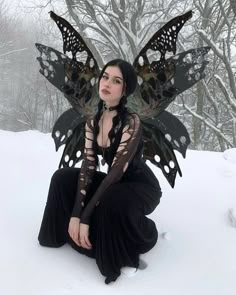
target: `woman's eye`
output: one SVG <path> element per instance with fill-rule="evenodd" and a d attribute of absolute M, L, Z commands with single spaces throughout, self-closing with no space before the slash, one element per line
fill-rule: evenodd
<path fill-rule="evenodd" d="M 103 75 L 102 77 L 103 79 L 107 79 L 109 78 L 105 75 Z"/>
<path fill-rule="evenodd" d="M 120 84 L 121 83 L 119 79 L 115 79 L 117 80 L 114 80 L 114 82 Z"/>

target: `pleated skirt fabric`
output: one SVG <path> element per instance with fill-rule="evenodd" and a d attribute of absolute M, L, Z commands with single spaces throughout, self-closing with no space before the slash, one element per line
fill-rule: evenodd
<path fill-rule="evenodd" d="M 74 203 L 80 168 L 63 168 L 56 171 L 52 177 L 44 213 L 38 237 L 39 242 L 42 246 L 53 247 L 59 247 L 68 242 L 77 252 L 96 259 L 97 265 L 102 275 L 106 277 L 106 283 L 116 280 L 120 274 L 121 267 L 128 266 L 138 268 L 139 264 L 139 255 L 148 251 L 156 244 L 158 238 L 158 234 L 155 223 L 151 219 L 146 216 L 152 212 L 159 203 L 161 195 L 161 191 L 159 183 L 149 167 L 145 164 L 142 170 L 138 174 L 122 178 L 120 182 L 112 185 L 106 190 L 98 206 L 95 208 L 90 221 L 89 236 L 92 246 L 91 250 L 85 249 L 75 244 L 68 234 L 68 227 Z M 87 197 L 87 202 L 92 197 L 99 185 L 107 174 L 97 171 L 93 179 L 93 183 Z"/>

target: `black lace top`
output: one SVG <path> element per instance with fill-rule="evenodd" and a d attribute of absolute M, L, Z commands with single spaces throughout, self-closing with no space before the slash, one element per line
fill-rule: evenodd
<path fill-rule="evenodd" d="M 140 159 L 140 147 L 142 147 L 142 130 L 139 116 L 134 113 L 129 113 L 125 125 L 121 130 L 121 137 L 112 161 L 110 163 L 107 176 L 103 180 L 95 193 L 85 207 L 84 207 L 86 195 L 92 183 L 93 176 L 96 170 L 95 158 L 93 148 L 93 129 L 92 118 L 88 119 L 85 128 L 85 144 L 83 160 L 81 167 L 78 185 L 78 190 L 76 195 L 76 199 L 72 214 L 72 216 L 80 218 L 81 223 L 89 224 L 91 215 L 96 205 L 98 205 L 101 198 L 105 190 L 111 185 L 119 181 L 130 166 L 134 167 L 134 156 L 138 153 Z M 105 160 L 109 162 L 106 155 L 108 149 L 106 149 L 105 156 Z"/>

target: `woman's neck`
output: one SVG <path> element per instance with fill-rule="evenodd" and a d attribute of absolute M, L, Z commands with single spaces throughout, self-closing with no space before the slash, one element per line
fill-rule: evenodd
<path fill-rule="evenodd" d="M 108 112 L 113 112 L 119 108 L 119 104 L 115 104 L 113 105 L 105 103 L 103 105 L 103 109 Z"/>
<path fill-rule="evenodd" d="M 111 117 L 111 118 L 117 115 L 117 109 L 119 108 L 119 104 L 113 105 L 109 105 L 105 103 L 103 105 L 103 116 L 105 117 L 109 117 L 107 118 Z"/>
<path fill-rule="evenodd" d="M 116 110 L 112 111 L 110 111 L 104 110 L 102 116 L 105 118 L 112 118 L 116 116 L 117 115 L 117 111 Z"/>

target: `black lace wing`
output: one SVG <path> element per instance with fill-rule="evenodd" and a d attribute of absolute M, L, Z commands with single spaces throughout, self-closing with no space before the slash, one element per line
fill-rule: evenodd
<path fill-rule="evenodd" d="M 174 76 L 175 68 L 172 62 L 167 63 L 165 57 L 167 52 L 176 53 L 176 43 L 178 34 L 186 21 L 192 17 L 192 10 L 182 15 L 178 16 L 172 19 L 154 34 L 135 59 L 133 65 L 136 70 L 140 82 L 136 92 L 140 92 L 138 99 L 142 100 L 144 110 L 145 109 L 149 109 L 154 114 L 153 118 L 161 112 L 173 99 L 178 93 L 178 90 L 172 86 L 171 80 Z M 159 60 L 149 61 L 148 54 L 149 50 L 156 52 L 157 50 L 160 54 Z M 147 117 L 144 112 L 144 117 Z M 165 107 L 163 105 L 164 102 Z"/>
<path fill-rule="evenodd" d="M 36 43 L 35 45 L 37 49 L 38 49 L 40 53 L 40 57 L 37 57 L 37 61 L 38 60 L 40 65 L 40 69 L 39 72 L 54 86 L 58 89 L 63 92 L 63 88 L 65 81 L 65 65 L 70 63 L 71 59 L 64 54 L 60 52 L 53 48 L 46 46 L 42 44 Z"/>
<path fill-rule="evenodd" d="M 190 144 L 190 139 L 189 134 L 186 128 L 182 122 L 174 115 L 166 111 L 163 111 L 158 117 L 153 120 L 151 119 L 147 119 L 146 122 L 152 123 L 164 134 L 165 138 L 169 143 L 170 141 L 171 146 L 180 153 L 181 153 L 184 158 L 185 158 L 188 145 Z"/>
<path fill-rule="evenodd" d="M 175 155 L 174 150 L 177 150 L 185 157 L 187 147 L 190 142 L 189 134 L 183 124 L 173 115 L 165 111 L 167 107 L 175 98 L 178 95 L 191 87 L 205 76 L 204 70 L 208 62 L 204 58 L 207 53 L 210 49 L 209 47 L 202 47 L 195 49 L 191 49 L 176 55 L 176 47 L 177 37 L 179 32 L 187 20 L 192 17 L 192 10 L 174 18 L 157 31 L 140 52 L 133 62 L 139 79 L 139 83 L 135 94 L 130 102 L 130 107 L 140 115 L 144 128 L 144 159 L 149 160 L 161 169 L 171 186 L 174 187 L 175 179 L 177 173 L 182 174 Z M 154 52 L 158 51 L 160 55 L 159 59 L 152 61 L 149 60 L 148 54 L 150 50 Z M 167 52 L 171 52 L 174 55 L 166 59 Z"/>
<path fill-rule="evenodd" d="M 205 71 L 206 67 L 209 62 L 205 59 L 205 55 L 208 53 L 211 48 L 208 46 L 188 50 L 179 54 L 178 54 L 167 60 L 167 62 L 173 64 L 174 72 L 173 76 L 171 80 L 172 86 L 176 89 L 179 94 L 190 88 L 199 81 L 205 77 Z"/>
<path fill-rule="evenodd" d="M 153 36 L 140 52 L 134 61 L 134 65 L 140 82 L 136 92 L 131 103 L 133 109 L 137 110 L 141 118 L 146 119 L 144 118 L 156 117 L 174 100 L 176 96 L 192 86 L 204 77 L 204 71 L 208 62 L 204 60 L 205 54 L 209 51 L 210 47 L 203 47 L 186 51 L 167 59 L 165 56 L 167 52 L 176 53 L 176 43 L 178 34 L 181 29 L 187 20 L 192 17 L 192 10 L 183 15 L 177 16 L 170 21 L 159 30 Z M 160 52 L 160 59 L 150 62 L 147 54 L 149 50 Z"/>
<path fill-rule="evenodd" d="M 168 112 L 164 111 L 155 119 L 147 119 L 142 121 L 143 127 L 144 146 L 143 157 L 145 160 L 149 160 L 155 165 L 161 169 L 164 175 L 172 187 L 174 187 L 177 171 L 181 177 L 182 174 L 176 157 L 174 151 L 174 149 L 178 150 L 185 158 L 187 147 L 190 142 L 189 135 L 184 125 L 173 115 Z"/>
<path fill-rule="evenodd" d="M 80 35 L 66 20 L 52 12 L 50 12 L 50 16 L 56 23 L 62 34 L 63 40 L 63 48 L 64 54 L 50 47 L 45 46 L 41 44 L 36 44 L 37 49 L 39 50 L 41 55 L 38 59 L 40 63 L 41 69 L 40 71 L 48 80 L 51 83 L 61 91 L 62 91 L 67 99 L 76 111 L 82 115 L 89 116 L 95 111 L 98 101 L 98 94 L 96 85 L 100 70 L 97 63 L 93 55 Z M 67 53 L 71 54 L 73 58 L 67 57 Z"/>
<path fill-rule="evenodd" d="M 165 66 L 165 56 L 167 51 L 170 52 L 176 53 L 176 43 L 178 34 L 181 29 L 187 20 L 189 20 L 192 16 L 193 11 L 189 11 L 182 15 L 178 16 L 174 18 L 168 22 L 152 36 L 148 43 L 144 47 L 134 61 L 134 66 L 136 66 L 138 72 L 142 71 L 142 66 L 140 62 L 140 58 L 142 58 L 144 64 L 148 64 L 149 62 L 147 55 L 147 51 L 150 49 L 154 51 L 160 51 L 160 59 L 156 65 L 162 68 Z"/>
<path fill-rule="evenodd" d="M 82 155 L 84 147 L 84 130 L 86 122 L 86 118 L 77 113 L 74 109 L 71 108 L 62 114 L 58 119 L 54 125 L 52 132 L 52 136 L 54 140 L 56 148 L 56 152 L 63 144 L 65 147 L 60 161 L 59 168 L 64 167 L 74 167 L 76 163 L 82 160 Z"/>
<path fill-rule="evenodd" d="M 63 48 L 64 54 L 50 47 L 40 44 L 35 44 L 40 53 L 38 60 L 41 66 L 40 73 L 47 78 L 48 81 L 61 91 L 62 91 L 73 108 L 63 113 L 56 122 L 53 128 L 52 134 L 57 150 L 60 146 L 65 145 L 62 157 L 60 162 L 59 167 L 72 167 L 82 159 L 81 153 L 84 147 L 84 128 L 87 118 L 95 113 L 99 97 L 97 91 L 96 85 L 99 74 L 99 69 L 96 61 L 91 52 L 78 32 L 64 19 L 51 12 L 50 16 L 56 23 L 62 34 L 63 40 Z M 66 53 L 71 53 L 72 57 L 67 56 Z"/>

